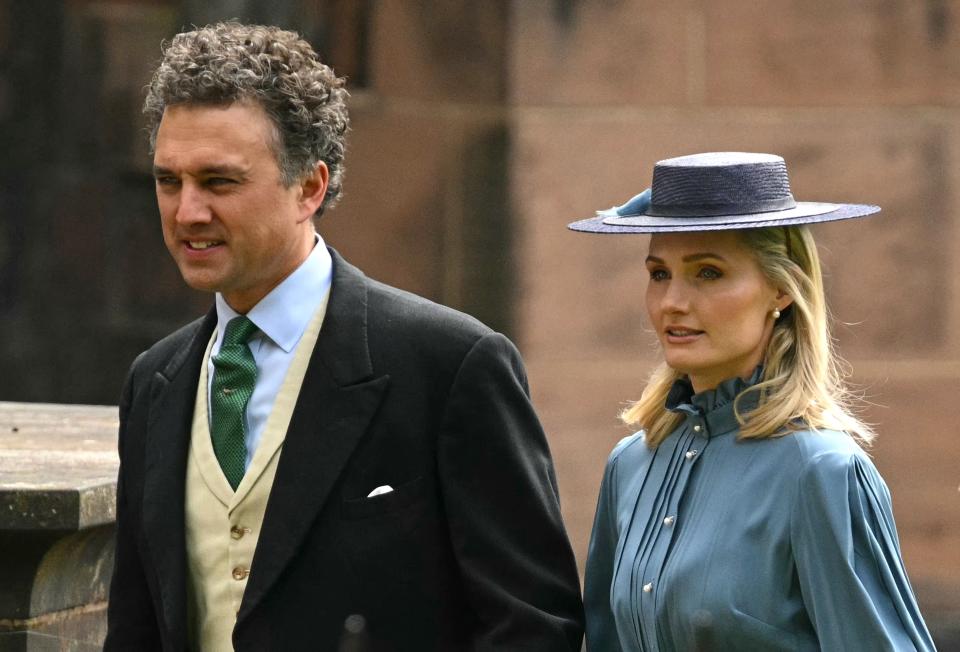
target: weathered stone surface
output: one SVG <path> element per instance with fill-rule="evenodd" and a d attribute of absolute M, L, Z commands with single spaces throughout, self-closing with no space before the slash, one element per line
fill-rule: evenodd
<path fill-rule="evenodd" d="M 70 531 L 112 522 L 114 518 L 115 485 L 118 463 L 116 444 L 118 422 L 116 408 L 109 407 L 8 403 L 0 402 L 0 497 L 0 529 L 7 531 L 21 530 L 40 531 Z"/>
<path fill-rule="evenodd" d="M 117 412 L 115 407 L 32 404 L 0 402 L 0 551 L 0 631 L 54 627 L 97 628 L 98 617 L 83 616 L 69 611 L 105 601 L 112 561 L 112 525 L 115 515 Z M 5 639 L 12 646 L 28 639 L 14 637 Z M 97 643 L 96 635 L 89 639 L 77 638 Z M 91 617 L 94 624 L 84 625 Z M 45 644 L 41 637 L 36 645 Z"/>
<path fill-rule="evenodd" d="M 702 16 L 691 9 L 695 3 L 685 0 L 667 3 L 645 0 L 610 2 L 592 1 L 514 2 L 512 8 L 511 98 L 519 105 L 673 105 L 702 97 L 704 53 Z"/>
<path fill-rule="evenodd" d="M 111 524 L 93 528 L 85 529 L 58 541 L 44 554 L 34 575 L 30 601 L 30 617 L 61 612 L 85 606 L 106 603 L 109 591 L 109 585 L 113 567 L 115 527 Z"/>
<path fill-rule="evenodd" d="M 872 450 L 875 460 L 892 491 L 897 522 L 906 558 L 915 574 L 958 586 L 957 604 L 960 604 L 960 564 L 944 562 L 957 559 L 956 552 L 960 543 L 960 499 L 957 461 L 960 457 L 960 444 L 950 425 L 954 418 L 954 402 L 960 387 L 960 379 L 927 379 L 917 375 L 907 378 L 887 377 L 867 377 L 858 374 L 853 380 L 867 389 L 871 403 L 865 414 L 866 420 L 876 424 L 880 436 Z M 923 373 L 923 365 L 918 363 L 916 372 Z"/>
<path fill-rule="evenodd" d="M 82 530 L 74 534 L 22 532 L 16 534 L 0 533 L 0 548 L 3 552 L 0 570 L 0 633 L 26 631 L 55 635 L 68 641 L 92 644 L 101 643 L 105 630 L 105 609 L 113 563 L 114 527 L 110 525 Z M 21 639 L 0 637 L 0 651 L 6 650 L 5 644 L 13 645 L 12 641 Z"/>
<path fill-rule="evenodd" d="M 879 104 L 955 104 L 960 97 L 960 34 L 956 28 L 957 4 L 943 0 L 916 2 L 905 0 L 836 3 L 829 0 L 751 0 L 733 3 L 703 3 L 705 18 L 707 100 L 713 104 L 786 106 L 865 106 Z"/>
<path fill-rule="evenodd" d="M 353 114 L 354 131 L 350 141 L 350 156 L 367 162 L 361 167 L 348 169 L 345 195 L 341 203 L 318 221 L 325 240 L 373 278 L 469 312 L 492 325 L 509 329 L 512 288 L 515 284 L 511 253 L 512 225 L 508 196 L 510 141 L 504 113 L 497 111 L 477 115 L 440 105 L 414 105 L 391 101 L 381 101 L 369 95 L 357 98 Z"/>
<path fill-rule="evenodd" d="M 0 633 L 0 652 L 100 652 L 103 646 L 102 641 L 104 634 L 99 636 L 97 640 L 92 642 L 81 639 L 72 638 L 68 635 L 61 636 L 59 632 L 51 634 L 34 631 L 22 631 L 24 632 Z M 102 614 L 95 614 L 100 619 L 105 621 Z"/>
<path fill-rule="evenodd" d="M 347 167 L 345 193 L 341 203 L 321 218 L 318 224 L 324 238 L 373 278 L 380 278 L 402 288 L 435 298 L 443 294 L 442 251 L 445 215 L 444 186 L 448 164 L 447 126 L 439 115 L 423 115 L 413 111 L 394 110 L 388 105 L 359 105 L 353 112 L 353 131 L 350 138 L 350 157 L 366 161 L 366 165 L 354 169 Z"/>
<path fill-rule="evenodd" d="M 506 98 L 507 34 L 508 0 L 473 2 L 469 0 L 423 0 L 416 2 L 387 0 L 374 4 L 370 56 L 371 88 L 389 97 L 475 103 L 500 103 Z"/>
<path fill-rule="evenodd" d="M 45 531 L 40 532 L 22 531 L 7 532 L 0 530 L 0 588 L 0 632 L 22 629 L 18 623 L 30 618 L 30 599 L 34 575 L 44 554 L 61 538 L 69 534 L 62 531 L 57 532 Z"/>
<path fill-rule="evenodd" d="M 960 376 L 927 378 L 924 363 L 898 365 L 887 373 L 880 367 L 867 369 L 871 374 L 856 374 L 853 381 L 864 388 L 872 404 L 865 413 L 866 420 L 876 425 L 879 436 L 872 451 L 877 465 L 891 490 L 895 516 L 903 553 L 917 597 L 940 649 L 953 650 L 960 641 L 960 623 L 957 619 L 957 607 L 960 603 L 960 566 L 957 562 L 960 545 L 960 497 L 956 462 L 960 457 L 960 445 L 950 425 L 954 417 L 955 398 L 960 386 Z"/>
<path fill-rule="evenodd" d="M 651 361 L 638 358 L 600 356 L 590 359 L 572 356 L 568 359 L 527 356 L 527 366 L 534 402 L 549 440 L 558 475 L 564 521 L 581 567 L 585 561 L 601 478 L 608 455 L 618 441 L 634 431 L 619 420 L 618 415 L 631 401 L 639 398 L 646 378 L 652 367 Z"/>

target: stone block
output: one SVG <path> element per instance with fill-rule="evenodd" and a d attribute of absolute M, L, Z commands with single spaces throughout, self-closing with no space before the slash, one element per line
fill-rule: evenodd
<path fill-rule="evenodd" d="M 0 651 L 5 652 L 99 652 L 103 649 L 102 642 L 91 643 L 86 641 L 53 634 L 31 631 L 23 632 L 0 633 Z"/>
<path fill-rule="evenodd" d="M 112 522 L 114 518 L 115 486 L 118 463 L 116 450 L 117 420 L 116 407 L 0 403 L 0 450 L 5 451 L 0 460 L 0 525 L 5 531 L 24 530 L 70 531 Z"/>
<path fill-rule="evenodd" d="M 318 228 L 329 245 L 333 246 L 372 277 L 433 298 L 439 298 L 443 292 L 442 250 L 446 210 L 444 193 L 449 157 L 446 123 L 437 114 L 425 115 L 375 105 L 352 110 L 352 132 L 350 136 L 343 195 L 339 204 L 319 219 Z"/>
<path fill-rule="evenodd" d="M 30 404 L 0 402 L 0 506 L 0 650 L 89 650 L 103 644 L 106 602 L 113 558 L 117 463 L 117 410 L 113 407 Z"/>
<path fill-rule="evenodd" d="M 706 30 L 706 102 L 742 106 L 839 106 L 931 104 L 955 104 L 960 98 L 960 35 L 956 27 L 958 16 L 956 3 L 939 0 L 924 2 L 897 0 L 886 2 L 833 2 L 829 0 L 752 0 L 738 3 L 704 2 Z"/>
<path fill-rule="evenodd" d="M 646 275 L 643 266 L 647 243 L 647 236 L 617 237 L 578 234 L 566 230 L 566 224 L 632 196 L 645 181 L 643 156 L 634 150 L 641 137 L 624 124 L 596 124 L 588 115 L 553 117 L 553 113 L 521 112 L 517 123 L 513 183 L 517 215 L 521 223 L 519 248 L 522 283 L 518 303 L 520 329 L 525 355 L 540 359 L 558 358 L 577 360 L 612 354 L 638 356 L 654 341 L 645 321 L 643 302 Z M 549 270 L 539 274 L 532 270 Z"/>
<path fill-rule="evenodd" d="M 659 105 L 682 104 L 701 95 L 703 50 L 701 15 L 691 11 L 692 4 L 689 0 L 667 3 L 644 0 L 613 2 L 591 0 L 586 2 L 516 2 L 513 6 L 510 70 L 513 101 L 520 105 Z"/>
<path fill-rule="evenodd" d="M 922 364 L 918 364 L 917 374 L 905 379 L 891 378 L 887 380 L 854 377 L 859 383 L 867 386 L 871 403 L 864 415 L 867 421 L 875 424 L 879 436 L 872 450 L 875 461 L 891 490 L 904 556 L 913 577 L 924 583 L 952 587 L 960 605 L 960 567 L 954 562 L 960 543 L 960 501 L 956 460 L 960 458 L 960 445 L 951 427 L 955 397 L 960 388 L 960 379 L 924 379 Z"/>
<path fill-rule="evenodd" d="M 44 554 L 35 573 L 30 601 L 30 614 L 34 617 L 46 614 L 59 614 L 65 617 L 69 610 L 106 603 L 113 569 L 115 528 L 114 523 L 97 527 L 84 529 L 68 537 L 59 540 Z"/>
<path fill-rule="evenodd" d="M 473 2 L 466 0 L 429 0 L 414 2 L 390 0 L 374 4 L 369 55 L 371 90 L 388 97 L 467 103 L 499 103 L 506 99 L 506 81 L 508 20 L 507 1 Z"/>
<path fill-rule="evenodd" d="M 467 311 L 500 330 L 511 331 L 514 278 L 512 247 L 514 222 L 510 213 L 508 176 L 511 141 L 504 117 L 499 112 L 474 114 L 447 111 L 440 106 L 425 110 L 391 102 L 379 103 L 369 97 L 353 111 L 354 130 L 350 141 L 344 194 L 341 203 L 318 221 L 324 238 L 373 278 Z"/>
<path fill-rule="evenodd" d="M 651 361 L 612 357 L 558 359 L 541 356 L 527 356 L 527 367 L 534 403 L 548 437 L 557 472 L 564 521 L 582 571 L 584 564 L 601 480 L 608 455 L 619 440 L 632 433 L 633 429 L 619 421 L 619 412 L 631 402 L 639 397 L 651 368 Z"/>
<path fill-rule="evenodd" d="M 884 211 L 864 224 L 836 223 L 815 227 L 824 265 L 828 296 L 836 318 L 836 334 L 845 357 L 899 359 L 960 354 L 951 319 L 951 305 L 942 298 L 950 295 L 955 281 L 948 271 L 953 252 L 942 245 L 958 227 L 951 199 L 955 184 L 948 171 L 951 154 L 947 130 L 939 124 L 883 118 L 868 121 L 859 128 L 846 124 L 833 126 L 813 148 L 799 142 L 785 151 L 785 156 L 795 155 L 794 186 L 810 197 L 815 192 L 830 200 L 880 204 Z M 851 161 L 849 152 L 859 153 Z"/>

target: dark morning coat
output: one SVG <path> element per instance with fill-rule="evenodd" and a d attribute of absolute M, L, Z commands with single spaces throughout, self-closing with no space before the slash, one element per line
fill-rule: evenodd
<path fill-rule="evenodd" d="M 530 402 L 522 361 L 512 343 L 472 318 L 368 279 L 332 250 L 334 273 L 328 309 L 288 430 L 233 637 L 236 651 L 336 650 L 348 615 L 363 614 L 375 650 L 580 650 L 583 618 L 575 561 L 562 524 L 553 469 L 545 437 Z M 120 407 L 120 465 L 117 506 L 117 542 L 105 650 L 185 650 L 187 642 L 184 510 L 185 472 L 198 375 L 204 351 L 216 323 L 215 310 L 143 352 L 131 368 Z M 386 483 L 396 490 L 368 500 L 369 491 Z"/>

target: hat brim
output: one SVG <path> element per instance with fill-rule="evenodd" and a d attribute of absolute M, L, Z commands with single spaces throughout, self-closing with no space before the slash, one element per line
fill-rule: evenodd
<path fill-rule="evenodd" d="M 574 231 L 598 233 L 646 233 L 725 230 L 797 225 L 835 221 L 861 217 L 877 213 L 881 210 L 879 206 L 855 204 L 836 204 L 817 202 L 798 202 L 795 208 L 779 211 L 741 215 L 693 217 L 666 217 L 641 214 L 623 216 L 604 214 L 571 223 L 567 227 Z"/>

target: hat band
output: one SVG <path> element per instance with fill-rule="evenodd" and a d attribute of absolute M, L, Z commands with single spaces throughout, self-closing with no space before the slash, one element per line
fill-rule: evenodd
<path fill-rule="evenodd" d="M 645 214 L 650 216 L 665 217 L 701 217 L 754 214 L 781 211 L 795 208 L 797 204 L 791 193 L 785 196 L 768 200 L 755 201 L 747 203 L 662 205 L 652 202 Z"/>

